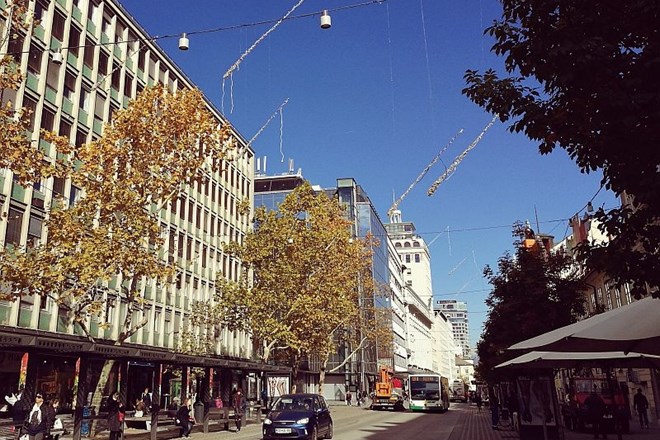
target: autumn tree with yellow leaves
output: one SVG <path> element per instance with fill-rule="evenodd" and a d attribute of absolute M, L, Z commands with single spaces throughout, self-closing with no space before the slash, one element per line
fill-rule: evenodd
<path fill-rule="evenodd" d="M 160 85 L 144 90 L 126 109 L 116 112 L 112 124 L 106 126 L 100 139 L 76 148 L 70 155 L 71 166 L 68 175 L 74 184 L 82 189 L 83 196 L 70 207 L 65 200 L 55 200 L 46 220 L 47 239 L 36 247 L 5 249 L 0 255 L 0 271 L 4 288 L 3 299 L 12 300 L 23 295 L 35 294 L 52 298 L 69 321 L 93 339 L 87 325 L 92 318 L 106 326 L 106 302 L 112 297 L 126 306 L 115 342 L 120 344 L 148 323 L 141 313 L 145 301 L 141 292 L 143 283 L 157 282 L 158 286 L 171 282 L 175 270 L 162 257 L 163 233 L 158 216 L 165 205 L 188 186 L 206 181 L 212 173 L 220 170 L 229 150 L 236 147 L 228 124 L 221 127 L 207 108 L 199 90 L 180 90 L 174 95 Z M 50 140 L 60 152 L 70 149 L 68 139 L 52 136 Z M 7 163 L 8 168 L 14 170 L 18 163 Z M 108 289 L 109 282 L 117 287 Z"/>
<path fill-rule="evenodd" d="M 227 281 L 218 275 L 216 295 L 212 301 L 197 303 L 192 317 L 194 326 L 209 330 L 217 326 L 223 326 L 230 330 L 248 331 L 257 346 L 262 361 L 267 362 L 273 358 L 287 358 L 296 379 L 303 360 L 311 356 L 317 356 L 325 367 L 331 354 L 336 353 L 339 344 L 351 342 L 356 349 L 350 356 L 373 341 L 377 320 L 382 314 L 373 313 L 373 299 L 376 292 L 371 271 L 372 239 L 352 239 L 351 225 L 338 201 L 322 192 L 316 193 L 306 182 L 287 196 L 276 213 L 259 206 L 254 215 L 255 229 L 245 237 L 242 244 L 232 242 L 224 250 L 242 262 L 243 270 L 239 282 Z M 209 332 L 201 331 L 200 343 L 206 340 Z M 322 368 L 321 383 L 326 369 Z"/>

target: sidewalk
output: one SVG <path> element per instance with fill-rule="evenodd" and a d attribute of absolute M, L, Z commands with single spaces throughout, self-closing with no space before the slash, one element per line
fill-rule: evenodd
<path fill-rule="evenodd" d="M 480 412 L 473 406 L 469 406 L 461 416 L 454 432 L 450 435 L 449 440 L 520 440 L 520 436 L 518 432 L 514 431 L 513 428 L 493 430 L 491 424 L 491 414 L 489 408 L 484 408 Z M 633 420 L 631 426 L 631 432 L 628 434 L 622 434 L 622 440 L 656 440 L 660 439 L 660 426 L 656 423 L 651 424 L 649 429 L 641 429 Z M 565 440 L 589 440 L 593 439 L 593 434 L 589 432 L 575 432 L 567 429 L 563 429 L 563 436 L 560 430 L 559 438 Z M 610 440 L 618 438 L 616 434 L 610 433 L 607 438 Z M 543 440 L 542 438 L 526 439 L 527 440 Z"/>

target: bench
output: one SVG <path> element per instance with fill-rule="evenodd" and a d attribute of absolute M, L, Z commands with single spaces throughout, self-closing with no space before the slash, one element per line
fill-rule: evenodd
<path fill-rule="evenodd" d="M 124 423 L 126 428 L 133 428 L 150 430 L 154 414 L 148 414 L 141 416 L 134 416 L 135 412 L 126 412 Z M 178 428 L 175 421 L 176 412 L 172 413 L 171 409 L 170 410 L 159 411 L 156 415 L 157 419 L 157 426 L 160 431 L 160 427 L 170 427 L 174 426 Z"/>
<path fill-rule="evenodd" d="M 230 414 L 230 408 L 226 407 L 221 408 L 211 407 L 205 412 L 205 416 L 203 422 L 203 433 L 209 433 L 209 425 L 211 421 L 217 424 L 224 424 L 223 430 L 229 430 L 229 423 L 233 418 L 233 414 L 234 413 Z"/>

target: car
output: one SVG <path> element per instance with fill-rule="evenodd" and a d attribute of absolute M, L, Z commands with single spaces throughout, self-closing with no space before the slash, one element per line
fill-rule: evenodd
<path fill-rule="evenodd" d="M 327 403 L 323 396 L 316 394 L 286 394 L 278 397 L 272 404 L 262 426 L 263 440 L 290 439 L 304 439 L 315 440 L 324 438 L 330 440 L 333 436 L 333 420 Z"/>

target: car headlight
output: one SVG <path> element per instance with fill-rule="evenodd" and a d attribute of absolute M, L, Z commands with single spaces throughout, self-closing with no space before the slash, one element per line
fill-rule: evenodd
<path fill-rule="evenodd" d="M 309 417 L 305 417 L 305 418 L 300 419 L 295 423 L 300 424 L 307 424 L 309 421 Z"/>
<path fill-rule="evenodd" d="M 263 424 L 268 425 L 272 424 L 272 422 L 269 418 L 265 418 L 263 422 Z"/>

